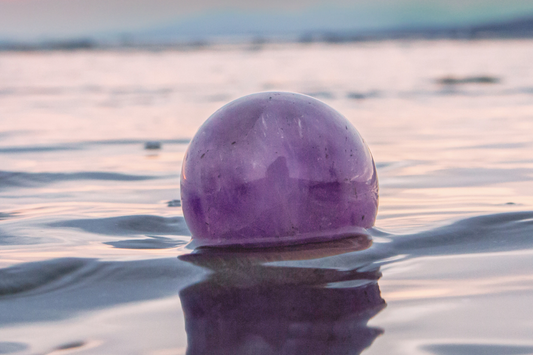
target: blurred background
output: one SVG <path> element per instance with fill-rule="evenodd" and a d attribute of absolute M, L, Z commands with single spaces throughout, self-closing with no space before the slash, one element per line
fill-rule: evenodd
<path fill-rule="evenodd" d="M 497 37 L 520 37 L 533 35 L 533 2 L 526 0 L 509 0 L 505 1 L 487 0 L 335 0 L 282 1 L 201 0 L 197 1 L 172 0 L 0 0 L 0 48 L 32 48 L 40 46 L 86 47 L 147 45 L 207 44 L 213 42 L 256 41 L 326 41 L 339 42 L 404 37 L 433 38 L 437 37 L 464 38 Z"/>

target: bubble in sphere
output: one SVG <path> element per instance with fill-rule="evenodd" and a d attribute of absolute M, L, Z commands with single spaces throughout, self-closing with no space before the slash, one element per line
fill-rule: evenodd
<path fill-rule="evenodd" d="M 192 140 L 184 157 L 181 176 L 181 195 L 184 217 L 197 246 L 222 246 L 233 245 L 261 247 L 329 240 L 362 233 L 374 224 L 378 205 L 378 182 L 374 163 L 370 151 L 357 131 L 346 118 L 326 104 L 306 95 L 286 92 L 262 92 L 243 97 L 229 103 L 218 110 L 202 125 Z"/>

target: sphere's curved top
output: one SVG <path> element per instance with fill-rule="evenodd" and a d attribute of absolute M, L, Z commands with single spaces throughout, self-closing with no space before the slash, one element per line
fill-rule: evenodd
<path fill-rule="evenodd" d="M 305 95 L 285 92 L 264 92 L 246 96 L 231 102 L 214 113 L 201 127 L 191 142 L 184 158 L 181 179 L 181 194 L 184 216 L 194 238 L 199 245 L 241 245 L 260 246 L 303 242 L 344 236 L 360 232 L 374 224 L 377 211 L 378 193 L 377 177 L 372 157 L 366 145 L 354 127 L 341 114 L 322 102 Z"/>

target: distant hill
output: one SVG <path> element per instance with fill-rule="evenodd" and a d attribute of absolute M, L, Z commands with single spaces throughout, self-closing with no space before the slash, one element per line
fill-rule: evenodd
<path fill-rule="evenodd" d="M 470 30 L 473 34 L 477 35 L 485 33 L 487 35 L 511 37 L 529 37 L 533 36 L 533 14 L 532 16 L 515 19 L 510 21 L 489 23 L 481 25 L 471 27 Z"/>
<path fill-rule="evenodd" d="M 507 20 L 498 20 L 475 24 L 439 26 L 435 25 L 417 25 L 385 28 L 382 24 L 378 26 L 370 21 L 365 21 L 360 14 L 353 13 L 325 12 L 320 16 L 314 13 L 291 14 L 267 13 L 262 14 L 229 11 L 212 13 L 165 26 L 145 31 L 131 36 L 141 40 L 164 40 L 189 37 L 206 39 L 218 36 L 240 38 L 263 38 L 267 40 L 274 40 L 282 38 L 291 40 L 298 39 L 303 42 L 315 41 L 328 42 L 343 42 L 403 38 L 468 38 L 533 37 L 533 14 L 524 17 Z M 337 19 L 336 25 L 332 28 L 330 18 Z"/>
<path fill-rule="evenodd" d="M 365 41 L 393 39 L 460 39 L 503 38 L 533 38 L 533 15 L 529 16 L 505 21 L 497 21 L 474 25 L 454 26 L 428 27 L 413 27 L 395 28 L 386 30 L 359 32 L 352 31 L 336 32 L 309 32 L 301 36 L 301 42 L 308 42 L 318 41 L 329 42 L 342 42 Z"/>
<path fill-rule="evenodd" d="M 350 14 L 346 14 L 336 29 L 327 29 L 325 24 L 315 23 L 311 26 L 304 16 L 294 18 L 287 14 L 281 15 L 249 16 L 243 13 L 221 13 L 199 18 L 192 18 L 175 25 L 150 29 L 142 32 L 118 35 L 109 34 L 104 37 L 28 42 L 16 42 L 0 39 L 0 51 L 83 50 L 114 48 L 136 48 L 161 49 L 173 47 L 184 49 L 194 49 L 222 42 L 251 44 L 258 48 L 268 42 L 315 42 L 338 43 L 403 39 L 462 39 L 505 38 L 533 38 L 533 15 L 504 21 L 497 21 L 461 26 L 418 26 L 372 30 L 354 27 Z M 274 22 L 276 30 L 271 30 Z"/>

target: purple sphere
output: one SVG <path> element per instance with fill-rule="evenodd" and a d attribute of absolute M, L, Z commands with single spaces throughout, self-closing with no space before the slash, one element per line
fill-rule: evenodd
<path fill-rule="evenodd" d="M 184 218 L 198 246 L 271 246 L 328 240 L 360 234 L 374 225 L 378 203 L 378 184 L 376 170 L 371 153 L 358 132 L 346 118 L 324 103 L 306 95 L 286 92 L 262 92 L 243 97 L 229 103 L 218 110 L 202 125 L 192 140 L 184 157 L 181 176 L 181 195 Z"/>

